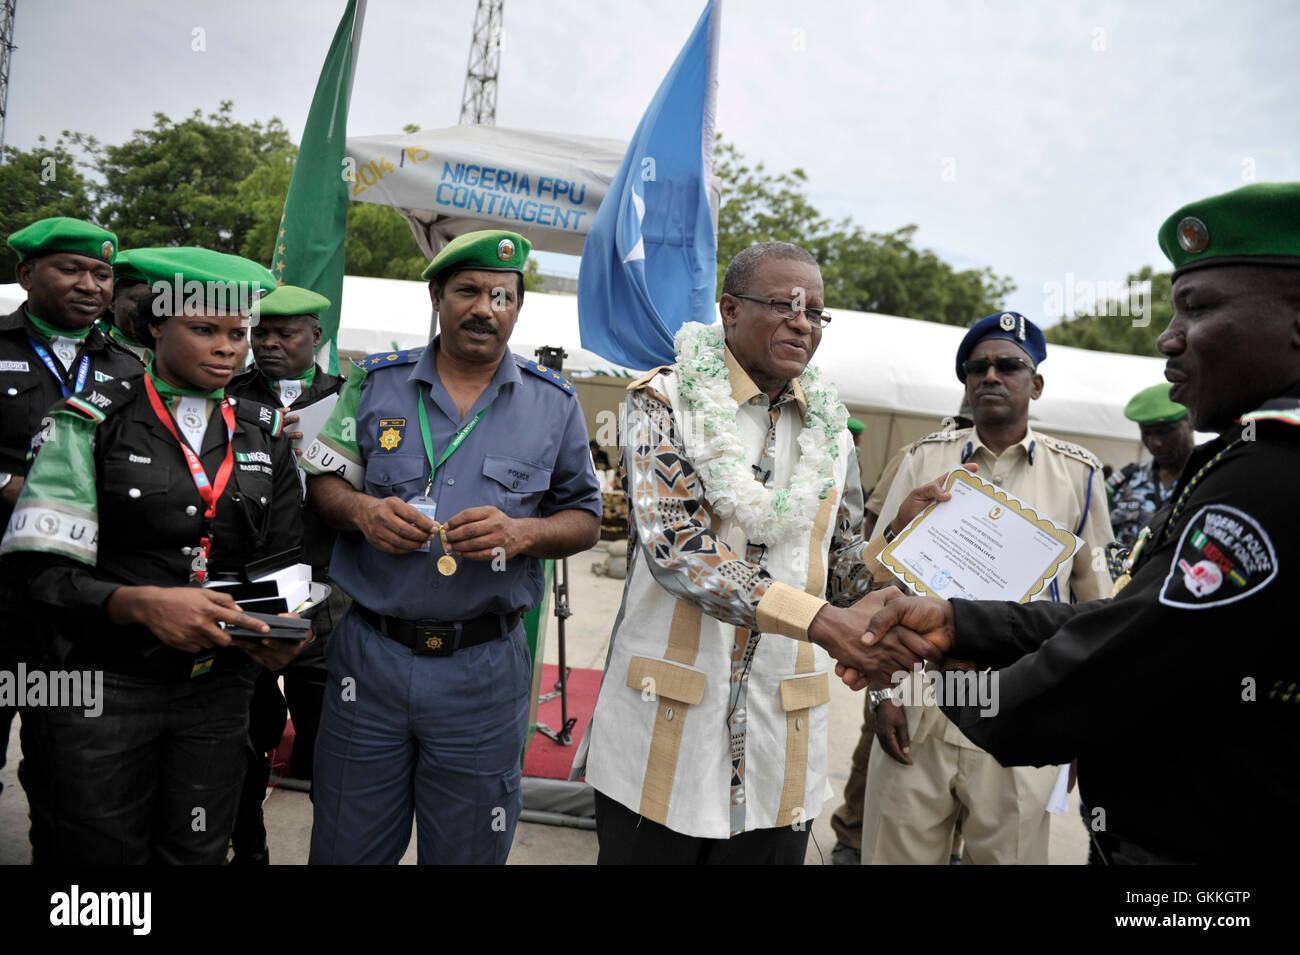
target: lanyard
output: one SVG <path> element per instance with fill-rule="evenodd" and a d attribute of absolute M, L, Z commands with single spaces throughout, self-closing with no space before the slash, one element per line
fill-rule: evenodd
<path fill-rule="evenodd" d="M 435 462 L 423 390 L 418 394 L 418 414 L 422 440 L 430 468 L 430 477 L 425 493 L 427 497 L 431 491 L 437 469 L 453 454 L 487 412 L 495 398 L 500 392 L 500 385 L 496 394 L 474 418 L 458 431 Z"/>
<path fill-rule="evenodd" d="M 63 397 L 67 397 L 74 392 L 68 390 L 65 374 L 60 371 L 57 365 L 45 347 L 34 338 L 29 335 L 29 341 L 37 355 L 56 378 L 60 385 Z M 90 367 L 90 357 L 89 353 L 84 353 L 78 368 L 75 392 L 80 392 L 84 387 Z"/>
<path fill-rule="evenodd" d="M 211 523 L 215 515 L 217 502 L 227 486 L 233 470 L 234 457 L 233 453 L 234 411 L 228 400 L 222 400 L 220 406 L 228 437 L 225 455 L 217 473 L 215 485 L 209 482 L 199 457 L 181 437 L 154 384 L 150 375 L 146 373 L 144 380 L 154 412 L 176 440 L 184 455 L 197 490 L 205 506 L 203 535 L 191 567 L 193 580 L 203 582 L 206 577 L 206 565 L 211 543 L 210 536 Z"/>

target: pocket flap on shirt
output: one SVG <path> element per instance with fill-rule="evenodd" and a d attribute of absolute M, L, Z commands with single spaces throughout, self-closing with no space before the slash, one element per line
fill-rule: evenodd
<path fill-rule="evenodd" d="M 410 455 L 375 455 L 368 462 L 367 479 L 376 485 L 397 486 L 413 481 L 424 479 L 428 470 L 426 459 L 422 456 Z"/>
<path fill-rule="evenodd" d="M 511 491 L 526 494 L 545 490 L 550 487 L 552 473 L 550 469 L 515 458 L 500 456 L 485 456 L 482 474 L 493 479 Z"/>
<path fill-rule="evenodd" d="M 133 499 L 139 498 L 168 491 L 170 486 L 169 466 L 158 464 L 135 464 L 119 461 L 106 461 L 103 466 L 103 488 L 108 495 L 125 495 Z"/>
<path fill-rule="evenodd" d="M 782 680 L 780 685 L 783 710 L 787 712 L 801 710 L 828 703 L 830 698 L 828 673 L 819 673 L 793 677 Z"/>
<path fill-rule="evenodd" d="M 642 657 L 633 657 L 629 664 L 627 675 L 627 686 L 638 691 L 650 690 L 654 695 L 690 705 L 698 704 L 702 700 L 707 681 L 705 673 L 666 660 Z"/>

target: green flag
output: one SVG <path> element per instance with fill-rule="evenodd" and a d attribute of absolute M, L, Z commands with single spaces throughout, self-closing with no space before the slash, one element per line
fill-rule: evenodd
<path fill-rule="evenodd" d="M 337 341 L 345 264 L 346 223 L 351 184 L 346 180 L 346 137 L 354 31 L 358 0 L 350 0 L 337 28 L 319 78 L 294 167 L 273 254 L 272 271 L 279 283 L 307 288 L 330 299 L 331 307 L 320 315 L 324 341 L 328 342 L 328 372 L 338 374 Z"/>

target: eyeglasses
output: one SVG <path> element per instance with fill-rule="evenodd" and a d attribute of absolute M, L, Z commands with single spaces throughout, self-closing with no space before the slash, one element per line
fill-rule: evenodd
<path fill-rule="evenodd" d="M 1032 373 L 1034 370 L 1032 365 L 1024 359 L 1016 357 L 1001 357 L 994 359 L 970 359 L 963 363 L 962 367 L 967 376 L 981 377 L 987 374 L 990 367 L 995 367 L 998 373 L 1002 375 L 1010 375 L 1024 368 Z"/>
<path fill-rule="evenodd" d="M 773 299 L 765 299 L 752 296 L 728 293 L 734 298 L 750 301 L 767 306 L 784 320 L 792 320 L 802 313 L 813 326 L 820 328 L 824 327 L 831 322 L 831 316 L 819 307 L 796 306 L 793 302 Z"/>

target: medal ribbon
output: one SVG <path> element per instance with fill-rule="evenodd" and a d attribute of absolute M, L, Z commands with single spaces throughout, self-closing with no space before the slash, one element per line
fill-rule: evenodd
<path fill-rule="evenodd" d="M 202 582 L 206 579 L 206 559 L 210 549 L 210 527 L 215 514 L 217 502 L 224 491 L 233 472 L 234 457 L 233 450 L 233 434 L 235 425 L 234 410 L 228 399 L 221 401 L 220 408 L 228 435 L 225 455 L 217 473 L 215 484 L 208 480 L 199 457 L 181 437 L 150 375 L 146 373 L 144 380 L 149 399 L 155 414 L 173 436 L 184 455 L 197 491 L 205 505 L 204 522 L 205 529 L 193 567 L 195 581 Z"/>
<path fill-rule="evenodd" d="M 45 347 L 34 338 L 29 335 L 29 341 L 37 355 L 58 381 L 62 390 L 62 396 L 66 398 L 73 393 L 81 391 L 85 384 L 90 368 L 90 354 L 83 354 L 78 370 L 75 390 L 70 392 L 67 385 L 67 379 Z"/>
<path fill-rule="evenodd" d="M 425 397 L 422 391 L 419 396 L 418 413 L 422 441 L 430 467 L 430 476 L 426 494 L 430 491 L 438 468 L 456 451 L 476 425 L 482 419 L 489 409 L 496 396 L 470 421 L 456 433 L 442 453 L 435 461 L 427 413 L 425 406 Z M 499 386 L 496 395 L 501 392 Z"/>

